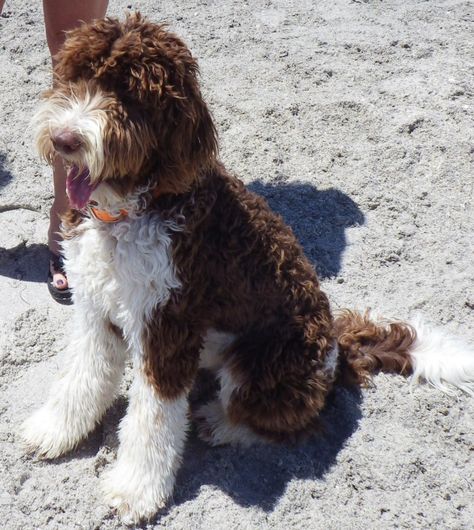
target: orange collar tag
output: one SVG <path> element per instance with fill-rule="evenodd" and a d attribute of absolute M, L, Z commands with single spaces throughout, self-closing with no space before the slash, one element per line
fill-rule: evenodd
<path fill-rule="evenodd" d="M 124 209 L 120 209 L 118 215 L 113 215 L 105 210 L 102 210 L 96 207 L 91 204 L 88 205 L 88 210 L 93 218 L 102 222 L 111 224 L 119 222 L 125 219 L 128 215 L 128 211 Z M 162 195 L 156 187 L 153 191 L 152 196 L 156 199 Z"/>
<path fill-rule="evenodd" d="M 128 211 L 124 209 L 121 209 L 118 215 L 113 215 L 108 212 L 104 210 L 101 210 L 93 206 L 89 206 L 89 210 L 92 216 L 96 219 L 102 222 L 107 223 L 114 223 L 118 222 L 122 220 L 128 216 Z"/>

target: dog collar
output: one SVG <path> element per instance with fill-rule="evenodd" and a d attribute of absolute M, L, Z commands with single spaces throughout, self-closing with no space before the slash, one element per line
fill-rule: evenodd
<path fill-rule="evenodd" d="M 106 223 L 116 223 L 125 219 L 128 215 L 128 211 L 125 209 L 120 209 L 119 214 L 117 215 L 113 215 L 105 210 L 102 210 L 90 204 L 86 207 L 90 216 L 99 221 Z"/>
<path fill-rule="evenodd" d="M 124 209 L 120 209 L 118 214 L 114 215 L 107 211 L 99 208 L 94 204 L 89 203 L 86 208 L 89 215 L 93 218 L 97 220 L 107 224 L 111 224 L 119 222 L 123 220 L 128 217 L 128 210 Z M 155 199 L 163 195 L 156 187 L 153 191 L 152 195 Z"/>

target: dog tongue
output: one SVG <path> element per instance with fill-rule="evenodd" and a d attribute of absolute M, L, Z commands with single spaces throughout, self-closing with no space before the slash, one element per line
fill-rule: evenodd
<path fill-rule="evenodd" d="M 85 169 L 79 173 L 79 169 L 74 165 L 67 175 L 66 184 L 66 190 L 72 207 L 79 210 L 83 209 L 87 204 L 91 195 L 95 188 L 95 186 L 90 183 L 89 169 Z"/>

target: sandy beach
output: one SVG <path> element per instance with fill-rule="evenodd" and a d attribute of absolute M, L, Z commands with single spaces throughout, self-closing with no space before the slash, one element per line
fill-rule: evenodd
<path fill-rule="evenodd" d="M 334 308 L 373 308 L 385 316 L 407 319 L 420 312 L 427 320 L 474 343 L 474 127 L 474 12 L 470 1 L 283 0 L 186 0 L 179 2 L 146 0 L 137 2 L 110 1 L 109 15 L 120 16 L 128 9 L 137 9 L 155 21 L 165 21 L 186 41 L 200 63 L 202 88 L 219 129 L 222 161 L 254 191 L 263 195 L 293 228 L 315 266 Z M 295 447 L 266 446 L 249 449 L 207 447 L 191 430 L 174 495 L 166 510 L 143 528 L 222 530 L 311 529 L 472 529 L 474 522 L 474 398 L 464 395 L 448 396 L 426 385 L 411 388 L 403 377 L 378 375 L 373 388 L 357 393 L 339 387 L 325 413 L 327 433 Z M 101 500 L 100 475 L 116 457 L 116 429 L 125 410 L 128 376 L 124 380 L 121 396 L 91 436 L 74 452 L 50 463 L 23 455 L 17 428 L 44 399 L 60 367 L 73 309 L 57 305 L 49 296 L 45 282 L 48 264 L 46 236 L 52 193 L 51 169 L 38 160 L 29 124 L 41 94 L 51 83 L 50 60 L 45 40 L 41 2 L 7 1 L 0 22 L 0 528 L 11 530 L 38 529 L 120 529 L 121 523 Z"/>

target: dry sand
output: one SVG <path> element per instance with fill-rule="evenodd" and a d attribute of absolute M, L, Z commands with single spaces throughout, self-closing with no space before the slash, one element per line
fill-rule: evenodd
<path fill-rule="evenodd" d="M 223 161 L 253 189 L 264 195 L 292 226 L 318 270 L 334 307 L 373 307 L 388 316 L 407 317 L 416 312 L 473 342 L 474 336 L 473 249 L 474 240 L 473 189 L 473 10 L 471 2 L 406 0 L 256 1 L 183 0 L 179 2 L 147 0 L 135 3 L 113 2 L 108 13 L 119 16 L 130 4 L 155 20 L 166 20 L 185 39 L 201 62 L 203 88 L 220 130 Z M 174 495 L 166 512 L 147 528 L 192 529 L 259 529 L 474 528 L 473 399 L 463 395 L 453 399 L 423 385 L 412 391 L 402 377 L 377 376 L 374 388 L 355 395 L 340 388 L 326 411 L 328 434 L 296 448 L 263 447 L 250 450 L 208 448 L 191 433 Z M 120 524 L 101 502 L 99 474 L 114 459 L 116 427 L 125 407 L 125 397 L 108 413 L 106 419 L 76 452 L 49 464 L 22 456 L 17 430 L 22 420 L 43 400 L 58 369 L 72 309 L 58 306 L 49 297 L 44 282 L 47 265 L 45 242 L 48 209 L 52 194 L 50 169 L 40 164 L 32 148 L 29 122 L 41 91 L 48 87 L 50 75 L 40 2 L 8 1 L 0 25 L 0 526 L 11 530 L 31 528 L 121 528 Z"/>

